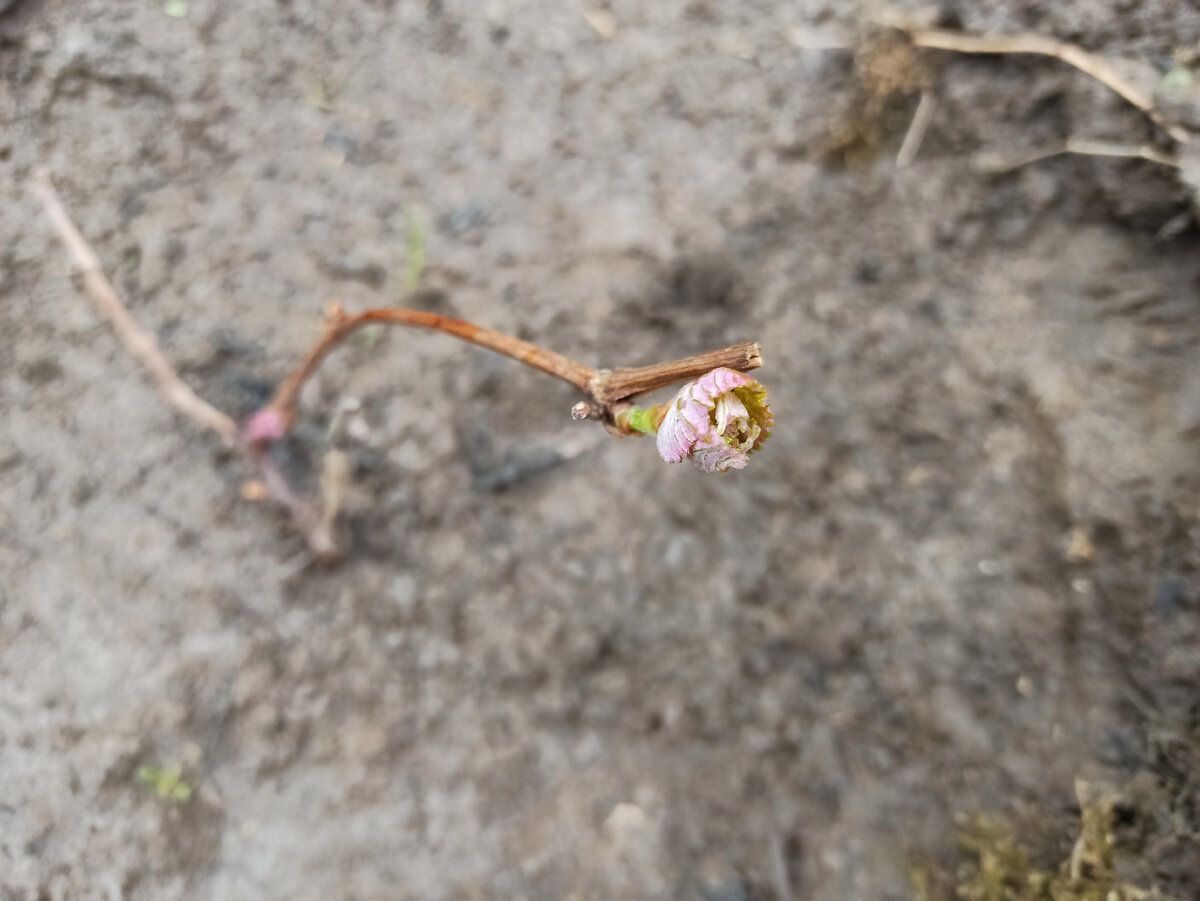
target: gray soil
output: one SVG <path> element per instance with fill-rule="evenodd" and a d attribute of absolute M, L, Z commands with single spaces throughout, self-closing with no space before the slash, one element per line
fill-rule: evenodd
<path fill-rule="evenodd" d="M 1020 154 L 1074 136 L 1171 147 L 1135 107 L 1058 60 L 921 54 L 890 95 L 871 85 L 849 52 L 813 48 L 813 29 L 851 29 L 886 11 L 849 2 L 681 2 L 192 0 L 176 18 L 157 0 L 6 0 L 0 25 L 0 898 L 900 899 L 914 896 L 913 867 L 954 874 L 960 818 L 983 812 L 1019 823 L 1040 866 L 1056 868 L 1079 833 L 1075 781 L 1149 779 L 1170 797 L 1129 877 L 1179 898 L 1200 898 L 1200 789 L 1191 777 L 1200 679 L 1200 259 L 1187 196 L 1167 168 L 1139 160 L 1054 157 L 997 177 L 972 166 L 979 152 Z M 45 165 L 130 307 L 197 391 L 238 417 L 254 409 L 312 342 L 329 299 L 360 310 L 402 297 L 410 222 L 423 223 L 430 308 L 525 337 L 593 365 L 651 364 L 745 339 L 762 340 L 777 430 L 746 471 L 716 477 L 659 462 L 653 445 L 568 419 L 572 389 L 512 362 L 441 336 L 394 330 L 351 340 L 310 385 L 292 450 L 298 463 L 319 459 L 334 412 L 351 398 L 353 481 L 339 528 L 348 559 L 335 569 L 309 564 L 303 541 L 274 508 L 242 500 L 240 461 L 167 408 L 86 298 L 27 183 Z M 947 3 L 933 20 L 969 31 L 1037 31 L 1165 71 L 1200 39 L 1198 7 L 1174 0 Z M 893 163 L 924 83 L 939 104 L 914 166 Z M 158 797 L 138 769 L 181 766 L 194 795 L 186 803 Z"/>

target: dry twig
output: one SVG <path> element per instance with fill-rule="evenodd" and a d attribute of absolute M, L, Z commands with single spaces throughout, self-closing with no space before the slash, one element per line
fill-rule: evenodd
<path fill-rule="evenodd" d="M 1141 159 L 1175 169 L 1182 167 L 1180 160 L 1147 145 L 1132 145 L 1098 141 L 1072 137 L 1062 145 L 1046 149 L 1033 151 L 1015 158 L 1007 158 L 992 154 L 982 154 L 974 160 L 977 168 L 990 174 L 1002 174 L 1044 159 L 1066 154 L 1097 156 L 1132 159 Z"/>
<path fill-rule="evenodd" d="M 1035 34 L 995 35 L 975 36 L 937 29 L 917 30 L 907 32 L 915 46 L 972 54 L 1029 54 L 1051 56 L 1071 65 L 1105 85 L 1142 111 L 1173 138 L 1180 143 L 1188 143 L 1191 137 L 1185 129 L 1166 120 L 1157 109 L 1152 94 L 1133 84 L 1116 70 L 1110 62 L 1086 51 L 1076 45 Z"/>
<path fill-rule="evenodd" d="M 936 97 L 931 91 L 925 90 L 921 94 L 917 108 L 896 159 L 897 168 L 906 168 L 914 162 L 937 106 Z"/>
<path fill-rule="evenodd" d="M 72 258 L 82 273 L 87 291 L 103 315 L 109 319 L 122 342 L 131 353 L 151 375 L 168 404 L 201 426 L 215 431 L 228 443 L 234 443 L 238 429 L 232 419 L 197 396 L 179 377 L 159 349 L 153 336 L 135 322 L 113 286 L 104 274 L 96 255 L 69 217 L 46 171 L 40 170 L 34 174 L 32 189 L 41 203 Z"/>
<path fill-rule="evenodd" d="M 746 342 L 676 361 L 637 368 L 595 369 L 523 340 L 460 320 L 425 311 L 406 308 L 374 309 L 350 316 L 339 304 L 333 303 L 328 310 L 325 333 L 296 369 L 281 384 L 267 409 L 277 414 L 284 430 L 293 422 L 299 391 L 330 351 L 356 330 L 372 324 L 402 325 L 436 330 L 492 350 L 567 382 L 589 397 L 574 406 L 571 413 L 575 419 L 597 419 L 613 427 L 616 408 L 629 398 L 698 376 L 721 366 L 746 371 L 762 366 L 761 348 L 757 343 Z"/>
<path fill-rule="evenodd" d="M 136 323 L 113 286 L 104 274 L 97 256 L 67 214 L 47 172 L 40 170 L 34 176 L 33 189 L 76 264 L 82 270 L 87 291 L 101 311 L 112 323 L 122 343 L 152 376 L 168 404 L 202 427 L 213 430 L 232 446 L 237 440 L 238 428 L 233 419 L 198 397 L 179 377 L 159 348 L 153 337 Z M 305 536 L 311 550 L 318 559 L 335 560 L 338 554 L 330 526 L 308 501 L 291 488 L 282 472 L 266 454 L 251 453 L 262 479 L 266 497 L 288 510 L 296 526 Z"/>

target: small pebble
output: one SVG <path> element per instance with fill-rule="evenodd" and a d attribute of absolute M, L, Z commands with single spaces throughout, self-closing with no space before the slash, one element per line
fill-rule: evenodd
<path fill-rule="evenodd" d="M 977 565 L 980 573 L 986 576 L 997 576 L 1001 571 L 1001 565 L 997 561 L 991 560 L 981 560 Z"/>

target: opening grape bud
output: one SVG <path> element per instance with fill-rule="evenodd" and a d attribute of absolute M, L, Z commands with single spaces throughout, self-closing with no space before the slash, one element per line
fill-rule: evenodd
<path fill-rule="evenodd" d="M 732 369 L 718 368 L 684 385 L 667 407 L 657 430 L 657 449 L 666 462 L 679 462 L 689 457 L 698 468 L 708 473 L 745 468 L 749 454 L 758 449 L 770 434 L 773 416 L 767 404 L 768 389 L 746 374 Z"/>

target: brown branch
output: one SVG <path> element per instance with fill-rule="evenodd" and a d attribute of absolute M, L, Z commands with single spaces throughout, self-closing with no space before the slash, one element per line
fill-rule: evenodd
<path fill-rule="evenodd" d="M 725 367 L 745 372 L 762 366 L 761 346 L 756 342 L 744 342 L 732 346 L 671 362 L 635 368 L 620 368 L 613 370 L 602 370 L 596 373 L 585 390 L 599 404 L 608 405 L 685 380 L 695 378 L 716 368 Z"/>
<path fill-rule="evenodd" d="M 300 388 L 316 370 L 326 355 L 338 344 L 356 330 L 371 324 L 407 325 L 440 331 L 502 354 L 569 383 L 585 393 L 596 371 L 564 356 L 519 339 L 463 321 L 420 310 L 404 308 L 374 309 L 352 316 L 345 313 L 339 304 L 332 304 L 329 311 L 325 334 L 300 365 L 279 387 L 270 405 L 284 418 L 285 425 L 291 425 Z"/>
<path fill-rule="evenodd" d="M 338 303 L 329 309 L 325 333 L 296 369 L 282 382 L 267 409 L 278 415 L 278 430 L 287 431 L 294 419 L 300 390 L 330 352 L 356 330 L 371 324 L 403 325 L 440 331 L 502 354 L 569 383 L 590 398 L 573 408 L 573 417 L 612 421 L 613 406 L 634 396 L 701 375 L 720 366 L 747 371 L 762 366 L 761 349 L 757 343 L 747 342 L 672 362 L 643 367 L 595 370 L 559 354 L 522 340 L 460 320 L 429 312 L 406 308 L 375 309 L 354 315 L 347 314 Z"/>
<path fill-rule="evenodd" d="M 98 258 L 69 217 L 46 172 L 40 170 L 34 174 L 32 189 L 42 205 L 73 260 L 82 273 L 87 292 L 103 315 L 109 319 L 123 344 L 150 374 L 168 404 L 203 427 L 215 431 L 228 443 L 234 443 L 238 429 L 232 419 L 197 396 L 178 376 L 158 347 L 154 337 L 134 321 L 114 288 L 102 271 Z"/>
<path fill-rule="evenodd" d="M 1188 143 L 1191 137 L 1185 129 L 1166 120 L 1156 108 L 1153 94 L 1133 84 L 1116 70 L 1112 64 L 1103 58 L 1090 53 L 1076 45 L 1035 34 L 995 35 L 975 36 L 937 29 L 907 31 L 915 46 L 972 54 L 1030 54 L 1054 57 L 1078 69 L 1108 87 L 1142 111 L 1179 143 Z"/>

